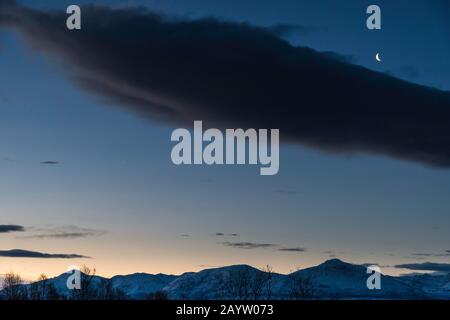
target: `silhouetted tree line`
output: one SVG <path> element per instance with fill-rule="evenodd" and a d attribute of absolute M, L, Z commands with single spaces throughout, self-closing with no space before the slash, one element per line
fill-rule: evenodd
<path fill-rule="evenodd" d="M 37 281 L 27 285 L 19 274 L 12 272 L 7 273 L 3 279 L 3 283 L 0 288 L 0 299 L 7 300 L 123 300 L 128 299 L 127 295 L 120 289 L 113 287 L 111 280 L 102 278 L 95 278 L 96 270 L 83 265 L 80 274 L 80 289 L 68 290 L 68 295 L 61 295 L 56 289 L 53 283 L 49 281 L 48 277 L 43 274 L 38 277 Z"/>
<path fill-rule="evenodd" d="M 243 268 L 225 278 L 224 281 L 225 286 L 218 299 L 247 300 L 269 300 L 274 298 L 272 294 L 274 275 L 273 268 L 269 265 L 258 272 L 254 272 L 249 268 Z M 298 273 L 291 273 L 285 285 L 285 298 L 292 300 L 311 300 L 316 298 L 316 285 L 311 275 L 302 275 Z"/>

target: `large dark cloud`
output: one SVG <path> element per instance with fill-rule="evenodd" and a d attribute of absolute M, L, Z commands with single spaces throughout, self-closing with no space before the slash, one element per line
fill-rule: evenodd
<path fill-rule="evenodd" d="M 20 232 L 21 232 L 25 231 L 25 227 L 18 225 L 0 225 L 0 233 Z"/>
<path fill-rule="evenodd" d="M 450 167 L 450 93 L 414 84 L 349 63 L 328 53 L 321 53 L 305 47 L 296 47 L 275 35 L 272 30 L 239 23 L 224 22 L 213 19 L 205 19 L 193 21 L 171 19 L 141 9 L 113 9 L 88 5 L 82 9 L 82 31 L 70 31 L 65 28 L 66 12 L 43 12 L 11 5 L 12 1 L 1 0 L 0 25 L 20 30 L 36 48 L 64 63 L 70 76 L 84 89 L 146 117 L 186 124 L 194 120 L 204 120 L 207 126 L 232 127 L 280 128 L 281 139 L 334 153 L 371 153 L 420 162 L 427 165 L 442 167 Z"/>
<path fill-rule="evenodd" d="M 11 250 L 0 250 L 0 257 L 19 258 L 32 258 L 55 259 L 66 259 L 85 258 L 89 258 L 89 257 L 77 254 L 52 254 L 33 251 L 24 250 L 20 249 L 13 249 Z"/>

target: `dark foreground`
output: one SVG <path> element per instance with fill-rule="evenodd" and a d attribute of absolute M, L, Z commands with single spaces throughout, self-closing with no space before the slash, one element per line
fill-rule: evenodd
<path fill-rule="evenodd" d="M 381 318 L 390 315 L 394 309 L 403 317 L 411 315 L 426 315 L 428 319 L 434 314 L 444 314 L 450 307 L 450 301 L 330 301 L 216 301 L 182 301 L 177 301 L 0 301 L 0 308 L 2 316 L 9 314 L 19 316 L 29 315 L 33 317 L 42 316 L 60 318 L 66 316 L 85 318 L 103 317 L 108 314 L 112 314 L 119 318 L 129 318 L 136 316 L 143 319 L 296 319 L 319 318 L 325 316 L 332 316 L 347 319 L 373 317 Z"/>

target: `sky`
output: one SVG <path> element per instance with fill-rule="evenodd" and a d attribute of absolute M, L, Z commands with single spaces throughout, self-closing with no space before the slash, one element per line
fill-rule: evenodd
<path fill-rule="evenodd" d="M 78 80 L 73 75 L 95 78 L 105 69 L 91 67 L 82 54 L 80 60 L 72 59 L 70 45 L 62 40 L 59 44 L 50 43 L 36 24 L 32 40 L 21 28 L 2 27 L 0 22 L 0 275 L 12 270 L 31 280 L 41 274 L 58 275 L 74 265 L 93 265 L 99 274 L 108 276 L 138 272 L 174 274 L 233 264 L 272 265 L 277 272 L 285 273 L 314 265 L 335 257 L 354 263 L 378 263 L 385 273 L 396 274 L 408 272 L 393 266 L 400 264 L 430 262 L 450 263 L 450 173 L 448 169 L 448 143 L 411 151 L 394 129 L 391 136 L 380 131 L 373 140 L 340 141 L 340 146 L 320 143 L 338 131 L 330 120 L 330 132 L 322 128 L 316 140 L 305 142 L 302 132 L 286 130 L 290 140 L 283 143 L 283 127 L 281 129 L 280 172 L 273 176 L 260 176 L 256 166 L 176 166 L 170 161 L 171 132 L 180 126 L 151 113 L 142 115 L 142 109 L 112 95 L 107 98 Z M 375 1 L 382 8 L 382 30 L 370 31 L 365 26 L 368 1 L 316 1 L 282 0 L 274 1 L 138 0 L 132 1 L 98 1 L 94 2 L 116 8 L 142 5 L 152 11 L 182 20 L 193 20 L 209 17 L 234 24 L 243 22 L 269 30 L 275 26 L 287 26 L 287 34 L 279 35 L 293 47 L 308 47 L 320 52 L 333 52 L 346 62 L 409 82 L 441 91 L 450 91 L 450 37 L 449 6 L 445 1 Z M 390 90 L 374 84 L 366 90 L 357 114 L 372 116 L 372 111 Z M 245 105 L 225 110 L 211 97 L 213 113 L 200 109 L 188 109 L 215 121 L 214 113 L 227 120 L 236 118 L 246 123 Z M 23 1 L 19 4 L 44 11 L 63 10 L 74 1 Z M 202 82 L 192 96 L 180 91 L 181 97 L 203 102 L 201 93 L 214 92 L 214 78 L 209 85 Z M 4 257 L 1 253 L 13 249 L 32 251 L 34 257 Z M 398 112 L 407 119 L 419 108 L 412 102 Z M 299 84 L 295 91 L 301 104 L 312 102 Z M 77 254 L 70 258 L 36 256 L 35 252 L 53 254 Z M 156 71 L 142 69 L 142 78 L 157 79 Z M 276 118 L 285 111 L 281 105 L 269 110 Z M 446 110 L 439 120 L 448 127 L 450 119 Z M 256 89 L 259 101 L 266 99 L 267 91 Z M 358 97 L 357 81 L 347 89 Z M 335 101 L 332 107 L 345 109 L 345 101 Z M 176 99 L 179 91 L 172 88 L 170 80 L 167 88 Z M 384 114 L 386 118 L 397 116 L 393 110 Z M 124 47 L 119 52 L 131 52 L 134 47 Z M 375 53 L 381 53 L 382 62 L 375 61 Z M 291 127 L 280 115 L 281 126 Z M 199 61 L 198 78 L 204 75 Z M 290 85 L 295 86 L 295 78 L 288 78 Z M 431 104 L 430 113 L 439 107 Z M 355 150 L 348 146 L 363 144 Z M 93 1 L 75 1 L 81 5 Z M 24 228 L 6 228 L 12 225 Z"/>

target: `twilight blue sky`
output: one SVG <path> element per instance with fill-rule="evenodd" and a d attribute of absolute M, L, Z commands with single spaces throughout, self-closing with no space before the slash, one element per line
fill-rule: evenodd
<path fill-rule="evenodd" d="M 50 253 L 79 253 L 93 258 L 69 260 L 0 258 L 0 274 L 13 268 L 31 278 L 42 272 L 51 274 L 62 273 L 69 265 L 85 263 L 96 266 L 100 274 L 108 275 L 141 271 L 174 273 L 230 264 L 245 263 L 257 266 L 272 264 L 277 272 L 285 272 L 318 263 L 331 256 L 354 262 L 388 265 L 419 260 L 415 253 L 427 253 L 429 261 L 450 262 L 450 257 L 437 255 L 450 249 L 450 170 L 427 168 L 419 164 L 368 155 L 342 156 L 313 151 L 297 145 L 282 145 L 279 174 L 272 177 L 260 176 L 255 166 L 175 167 L 170 160 L 172 125 L 142 119 L 117 106 L 102 102 L 77 87 L 67 76 L 62 65 L 36 50 L 17 33 L 3 29 L 0 33 L 0 224 L 25 225 L 27 232 L 0 234 L 0 251 L 17 248 Z M 307 31 L 287 37 L 292 44 L 350 56 L 353 62 L 377 71 L 388 72 L 405 80 L 450 91 L 450 7 L 446 1 L 316 1 L 282 0 L 274 1 L 138 0 L 132 1 L 94 1 L 112 6 L 143 5 L 153 10 L 193 19 L 206 16 L 264 26 L 290 24 L 302 26 Z M 365 26 L 365 8 L 374 2 L 382 8 L 382 31 L 368 31 Z M 95 230 L 94 235 L 76 238 L 33 238 L 34 235 L 64 232 L 69 228 Z M 24 1 L 20 3 L 43 9 L 65 9 L 66 5 L 89 3 L 93 1 Z M 269 248 L 243 249 L 224 246 L 221 242 L 251 242 L 277 245 Z M 306 248 L 305 252 L 280 252 L 277 248 Z M 381 51 L 382 63 L 375 62 L 374 55 Z M 59 161 L 57 165 L 44 165 L 42 161 Z"/>

